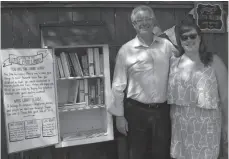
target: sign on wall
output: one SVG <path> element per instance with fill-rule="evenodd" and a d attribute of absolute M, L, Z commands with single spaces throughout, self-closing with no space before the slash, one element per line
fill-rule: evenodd
<path fill-rule="evenodd" d="M 222 3 L 218 2 L 200 2 L 196 1 L 195 4 L 195 15 L 197 24 L 204 33 L 223 33 L 225 32 L 225 28 L 224 15 L 223 7 Z"/>
<path fill-rule="evenodd" d="M 6 49 L 1 51 L 2 82 L 3 88 L 4 110 L 7 139 L 8 152 L 10 153 L 51 145 L 58 143 L 57 110 L 56 104 L 55 81 L 53 66 L 52 50 L 48 49 Z"/>

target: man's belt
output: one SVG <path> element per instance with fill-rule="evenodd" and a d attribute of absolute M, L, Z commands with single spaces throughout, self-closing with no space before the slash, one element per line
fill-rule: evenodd
<path fill-rule="evenodd" d="M 126 102 L 133 104 L 131 105 L 141 106 L 147 108 L 152 108 L 156 109 L 160 107 L 161 106 L 162 106 L 168 102 L 166 101 L 163 103 L 150 103 L 148 104 L 142 103 L 138 101 L 134 100 L 130 98 L 128 98 L 127 97 Z"/>

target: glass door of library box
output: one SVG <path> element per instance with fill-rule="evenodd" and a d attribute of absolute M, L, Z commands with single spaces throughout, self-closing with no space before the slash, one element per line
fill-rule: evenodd
<path fill-rule="evenodd" d="M 109 62 L 109 48 L 107 44 L 100 45 L 57 46 L 50 48 L 24 49 L 1 49 L 1 62 L 2 94 L 5 119 L 5 125 L 7 137 L 7 142 L 8 152 L 12 153 L 42 147 L 53 145 L 57 148 L 107 141 L 114 139 L 113 134 L 113 127 L 112 116 L 107 112 L 107 108 L 111 99 L 110 69 Z"/>

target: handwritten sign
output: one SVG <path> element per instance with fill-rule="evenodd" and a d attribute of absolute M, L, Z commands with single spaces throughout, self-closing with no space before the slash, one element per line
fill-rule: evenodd
<path fill-rule="evenodd" d="M 208 33 L 224 33 L 225 29 L 223 7 L 222 3 L 218 2 L 195 2 L 195 15 L 197 24 L 203 32 Z"/>
<path fill-rule="evenodd" d="M 53 63 L 52 50 L 48 49 L 7 49 L 1 51 L 2 80 L 3 82 L 4 111 L 6 124 L 8 151 L 9 153 L 26 150 L 34 148 L 41 147 L 58 143 L 57 113 L 55 89 L 55 80 Z"/>

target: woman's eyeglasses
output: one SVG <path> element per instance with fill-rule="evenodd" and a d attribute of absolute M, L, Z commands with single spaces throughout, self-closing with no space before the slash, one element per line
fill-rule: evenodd
<path fill-rule="evenodd" d="M 182 35 L 180 36 L 182 41 L 184 41 L 188 40 L 189 37 L 192 41 L 193 40 L 196 39 L 197 35 L 198 34 L 192 34 L 188 35 Z"/>

